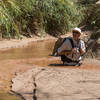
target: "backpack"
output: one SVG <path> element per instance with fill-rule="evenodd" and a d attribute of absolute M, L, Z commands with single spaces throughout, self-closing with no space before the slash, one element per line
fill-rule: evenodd
<path fill-rule="evenodd" d="M 72 38 L 68 37 L 69 38 L 60 38 L 62 37 L 58 38 L 58 39 L 55 43 L 52 55 L 54 56 L 58 56 L 57 51 L 60 46 L 64 43 L 66 39 L 69 39 L 71 43 L 73 49 L 75 47 L 73 42 Z"/>
<path fill-rule="evenodd" d="M 64 65 L 64 62 L 67 62 L 65 61 L 69 62 L 73 62 L 64 55 L 60 55 L 61 57 L 61 62 L 62 60 Z M 72 38 L 65 38 L 63 42 L 63 44 L 65 40 L 68 39 L 69 39 L 73 49 L 75 46 L 73 41 Z"/>

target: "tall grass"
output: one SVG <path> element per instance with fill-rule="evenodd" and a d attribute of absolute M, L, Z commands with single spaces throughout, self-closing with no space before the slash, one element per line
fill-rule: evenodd
<path fill-rule="evenodd" d="M 90 28 L 94 31 L 93 32 L 91 36 L 92 39 L 96 39 L 100 38 L 100 5 L 99 4 L 95 5 L 97 4 L 94 4 L 89 6 L 87 12 L 88 10 L 88 13 L 87 20 L 85 20 L 87 23 L 89 27 L 92 27 Z"/>
<path fill-rule="evenodd" d="M 98 40 L 99 37 L 100 39 L 100 4 L 96 4 L 97 1 L 100 1 L 98 0 L 77 0 L 78 4 L 80 4 L 80 5 L 85 7 L 85 8 L 84 12 L 85 10 L 84 14 L 85 12 L 85 17 L 82 23 L 80 24 L 85 25 L 83 24 L 88 25 L 89 30 L 90 29 L 92 29 L 93 32 L 90 37 L 91 38 L 97 40 Z"/>
<path fill-rule="evenodd" d="M 77 2 L 83 5 L 94 4 L 98 1 L 100 0 L 77 0 Z"/>
<path fill-rule="evenodd" d="M 19 38 L 20 38 L 20 34 L 23 34 L 23 32 L 27 33 L 32 32 L 30 33 L 34 32 L 34 27 L 38 27 L 39 30 L 41 34 L 42 35 L 47 32 L 55 36 L 56 34 L 60 33 L 64 34 L 64 32 L 68 31 L 72 28 L 76 26 L 81 22 L 83 18 L 83 14 L 81 13 L 82 9 L 73 1 L 75 0 L 1 0 L 0 3 L 0 32 L 2 35 L 2 37 L 12 37 L 16 36 Z M 34 22 L 37 22 L 37 26 L 34 26 Z"/>
<path fill-rule="evenodd" d="M 19 30 L 16 23 L 15 17 L 17 17 L 21 12 L 21 11 L 18 5 L 17 6 L 17 2 L 13 0 L 4 0 L 0 1 L 0 29 L 1 33 L 0 34 L 2 34 L 2 37 L 9 37 L 10 39 L 11 35 L 16 34 L 19 38 L 19 33 L 20 35 Z"/>
<path fill-rule="evenodd" d="M 41 20 L 41 24 L 43 25 L 41 25 L 47 32 L 58 31 L 61 33 L 64 33 L 64 31 L 68 31 L 72 28 L 78 25 L 82 19 L 82 14 L 78 7 L 77 6 L 73 1 L 73 0 L 68 1 L 70 0 L 42 0 L 40 1 L 36 1 L 36 11 L 38 12 L 36 12 L 39 17 L 40 15 Z"/>
<path fill-rule="evenodd" d="M 90 14 L 88 18 L 89 21 L 88 21 L 91 26 L 94 27 L 100 28 L 100 5 L 94 5 L 89 9 L 91 9 Z"/>

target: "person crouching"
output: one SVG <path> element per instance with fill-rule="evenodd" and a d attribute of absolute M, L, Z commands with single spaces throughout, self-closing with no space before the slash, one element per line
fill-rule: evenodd
<path fill-rule="evenodd" d="M 82 59 L 82 57 L 86 51 L 86 49 L 84 41 L 80 39 L 80 37 L 82 34 L 81 29 L 76 27 L 76 29 L 75 27 L 72 31 L 72 37 L 67 37 L 63 44 L 59 47 L 57 51 L 58 55 L 61 55 L 61 60 L 62 60 L 64 64 L 71 65 L 80 65 L 83 63 L 80 63 Z"/>

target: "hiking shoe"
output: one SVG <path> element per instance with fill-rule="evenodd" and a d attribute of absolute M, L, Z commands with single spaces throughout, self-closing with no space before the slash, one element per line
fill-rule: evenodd
<path fill-rule="evenodd" d="M 80 62 L 75 65 L 76 66 L 81 66 L 82 64 L 82 62 Z"/>
<path fill-rule="evenodd" d="M 64 65 L 69 66 L 76 66 L 77 63 L 73 62 L 67 63 L 69 62 L 65 62 Z"/>
<path fill-rule="evenodd" d="M 64 65 L 69 66 L 81 66 L 82 64 L 82 62 L 77 63 L 73 62 L 67 63 L 69 62 L 64 62 Z"/>

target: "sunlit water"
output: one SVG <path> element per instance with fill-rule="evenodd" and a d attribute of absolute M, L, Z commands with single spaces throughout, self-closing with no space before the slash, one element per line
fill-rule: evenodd
<path fill-rule="evenodd" d="M 1 50 L 0 53 L 0 60 L 15 59 L 21 59 L 36 58 L 49 57 L 49 56 L 52 52 L 54 45 L 54 40 L 52 41 L 48 40 L 46 41 L 42 41 L 30 43 L 28 46 L 19 48 L 14 48 L 7 50 Z M 0 100 L 22 100 L 20 97 L 12 95 L 8 93 L 6 93 L 2 91 L 0 91 Z"/>
<path fill-rule="evenodd" d="M 44 42 L 42 41 L 36 42 L 34 44 L 34 42 L 30 44 L 26 47 L 20 48 L 14 48 L 7 50 L 0 51 L 0 60 L 11 59 L 21 59 L 25 58 L 23 59 L 27 58 L 25 59 L 30 58 L 36 58 L 45 57 L 49 56 L 52 52 L 54 43 L 54 41 L 49 41 L 51 40 L 47 41 Z"/>

